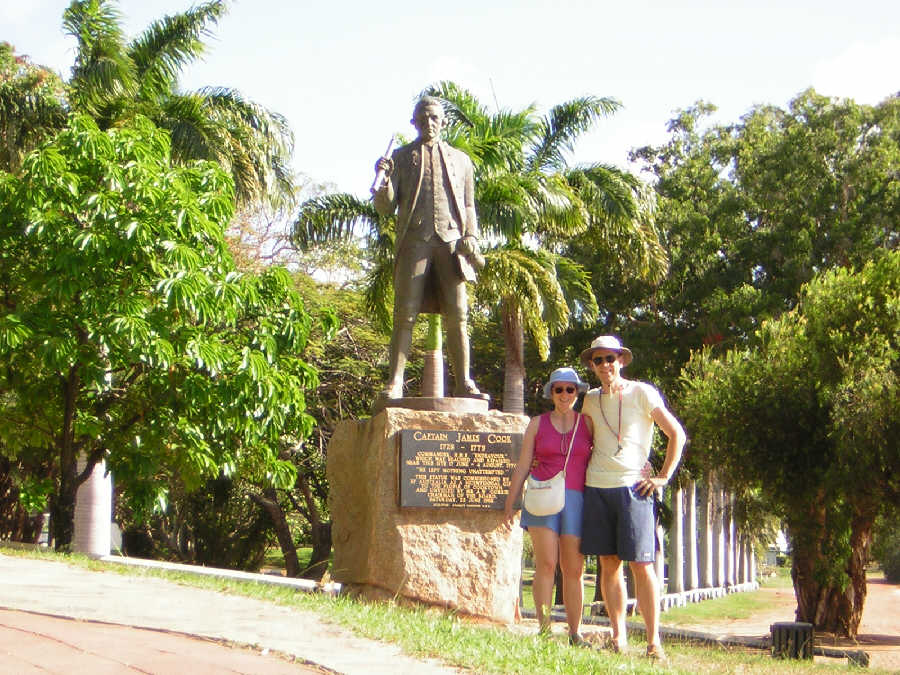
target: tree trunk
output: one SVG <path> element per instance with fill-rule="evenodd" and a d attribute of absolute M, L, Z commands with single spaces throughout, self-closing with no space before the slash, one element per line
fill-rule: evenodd
<path fill-rule="evenodd" d="M 304 499 L 311 526 L 311 534 L 313 549 L 308 566 L 299 574 L 305 578 L 320 580 L 326 572 L 332 544 L 331 533 L 331 524 L 322 521 L 319 508 L 311 489 L 306 475 L 298 471 L 296 486 L 300 489 Z"/>
<path fill-rule="evenodd" d="M 332 545 L 331 528 L 331 522 L 321 522 L 313 526 L 311 533 L 313 548 L 309 564 L 302 572 L 302 577 L 310 579 L 321 580 L 327 570 Z"/>
<path fill-rule="evenodd" d="M 672 519 L 670 533 L 669 568 L 668 572 L 669 580 L 667 589 L 669 593 L 683 593 L 684 586 L 684 490 L 678 487 L 672 490 Z"/>
<path fill-rule="evenodd" d="M 0 539 L 36 544 L 39 542 L 44 522 L 44 513 L 28 514 L 21 505 L 19 489 L 15 487 L 13 476 L 14 471 L 22 472 L 23 466 L 17 461 L 15 465 L 7 458 L 0 455 Z"/>
<path fill-rule="evenodd" d="M 77 477 L 77 462 L 74 438 L 74 423 L 76 396 L 79 385 L 78 371 L 73 367 L 62 384 L 64 407 L 62 426 L 57 442 L 59 461 L 59 483 L 57 492 L 51 499 L 50 507 L 51 519 L 51 534 L 57 551 L 70 551 L 74 530 L 75 504 L 78 484 Z"/>
<path fill-rule="evenodd" d="M 865 565 L 868 555 L 874 516 L 869 513 L 854 513 L 851 524 L 850 550 L 845 569 L 849 582 L 843 590 L 838 582 L 821 584 L 817 572 L 818 568 L 824 566 L 826 553 L 823 549 L 828 524 L 822 498 L 809 507 L 808 517 L 803 523 L 794 523 L 791 529 L 791 538 L 793 546 L 792 575 L 797 602 L 797 620 L 812 623 L 815 629 L 853 638 L 857 637 L 866 595 Z"/>
<path fill-rule="evenodd" d="M 251 499 L 265 509 L 272 521 L 285 563 L 285 572 L 288 577 L 299 577 L 300 569 L 296 548 L 284 511 L 278 501 L 277 494 L 274 488 L 266 488 L 261 495 L 250 493 Z"/>
<path fill-rule="evenodd" d="M 691 480 L 686 491 L 686 527 L 687 531 L 685 535 L 686 553 L 686 588 L 690 590 L 699 588 L 698 553 L 697 522 L 697 490 L 696 481 Z"/>
<path fill-rule="evenodd" d="M 504 302 L 502 313 L 505 349 L 503 407 L 503 411 L 509 413 L 524 414 L 524 380 L 525 376 L 524 357 L 524 331 L 519 308 Z"/>

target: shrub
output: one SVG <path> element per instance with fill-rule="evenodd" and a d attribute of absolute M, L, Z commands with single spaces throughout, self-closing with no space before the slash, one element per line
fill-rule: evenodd
<path fill-rule="evenodd" d="M 888 582 L 893 583 L 900 583 L 900 527 L 897 523 L 896 514 L 881 516 L 876 522 L 871 551 L 871 556 L 880 566 Z"/>

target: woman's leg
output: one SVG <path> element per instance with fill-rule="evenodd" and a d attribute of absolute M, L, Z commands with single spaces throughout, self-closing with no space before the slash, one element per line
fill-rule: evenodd
<path fill-rule="evenodd" d="M 535 572 L 532 587 L 537 619 L 542 630 L 549 629 L 550 621 L 550 608 L 552 604 L 551 597 L 558 558 L 559 538 L 554 530 L 544 527 L 528 527 L 534 552 Z"/>
<path fill-rule="evenodd" d="M 583 583 L 584 557 L 580 551 L 580 538 L 572 535 L 561 535 L 559 539 L 560 562 L 563 584 L 563 598 L 566 611 L 569 634 L 574 635 L 578 633 L 583 611 Z"/>
<path fill-rule="evenodd" d="M 612 637 L 619 650 L 623 650 L 627 643 L 625 624 L 626 604 L 627 594 L 624 579 L 622 561 L 615 555 L 601 555 L 599 559 L 601 568 L 600 575 L 601 590 L 607 613 L 609 617 L 612 631 Z"/>

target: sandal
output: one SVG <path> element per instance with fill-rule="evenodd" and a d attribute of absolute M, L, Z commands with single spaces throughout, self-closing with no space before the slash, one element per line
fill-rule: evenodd
<path fill-rule="evenodd" d="M 576 647 L 586 648 L 590 649 L 592 646 L 589 641 L 577 633 L 573 633 L 568 635 L 568 645 Z"/>
<path fill-rule="evenodd" d="M 623 653 L 626 649 L 627 645 L 621 645 L 608 633 L 601 633 L 596 632 L 592 633 L 587 633 L 583 640 L 590 645 L 594 649 L 611 651 L 615 653 Z"/>
<path fill-rule="evenodd" d="M 655 661 L 660 664 L 665 664 L 668 660 L 661 644 L 656 643 L 648 645 L 646 652 L 646 655 L 648 659 Z"/>

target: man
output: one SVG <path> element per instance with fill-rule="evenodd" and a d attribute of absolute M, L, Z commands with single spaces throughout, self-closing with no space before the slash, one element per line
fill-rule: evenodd
<path fill-rule="evenodd" d="M 395 150 L 390 158 L 378 159 L 376 170 L 387 178 L 381 186 L 374 187 L 374 206 L 381 215 L 388 215 L 397 210 L 395 247 L 393 332 L 390 347 L 389 381 L 381 396 L 388 399 L 402 398 L 404 372 L 415 320 L 419 312 L 439 312 L 443 317 L 449 358 L 455 380 L 454 396 L 484 398 L 470 377 L 466 280 L 474 280 L 473 264 L 483 263 L 477 244 L 478 231 L 475 211 L 473 165 L 466 154 L 440 141 L 440 133 L 444 125 L 443 107 L 437 98 L 424 97 L 416 103 L 411 122 L 418 131 L 418 139 Z"/>
<path fill-rule="evenodd" d="M 653 567 L 656 551 L 653 493 L 667 484 L 677 467 L 685 441 L 685 433 L 680 423 L 666 407 L 658 390 L 647 383 L 626 380 L 620 370 L 632 362 L 632 352 L 613 336 L 599 336 L 581 354 L 581 362 L 595 373 L 602 386 L 586 393 L 582 412 L 591 417 L 594 427 L 594 448 L 586 475 L 583 512 L 582 553 L 598 556 L 601 568 L 601 590 L 612 629 L 612 648 L 621 652 L 628 646 L 625 628 L 626 598 L 622 561 L 628 561 L 634 577 L 637 601 L 645 622 L 648 642 L 647 656 L 664 662 L 665 658 L 659 635 L 659 584 Z M 643 477 L 641 471 L 648 458 L 653 438 L 654 422 L 668 439 L 663 467 L 656 476 Z"/>

